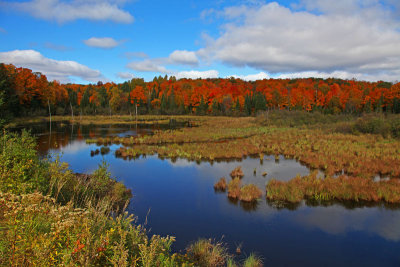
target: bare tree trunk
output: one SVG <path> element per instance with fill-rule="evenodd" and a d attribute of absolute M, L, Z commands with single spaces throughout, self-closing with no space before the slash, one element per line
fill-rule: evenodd
<path fill-rule="evenodd" d="M 71 112 L 72 116 L 72 120 L 74 120 L 73 108 L 71 102 L 70 103 Z"/>
<path fill-rule="evenodd" d="M 49 110 L 50 122 L 50 126 L 51 128 L 51 123 L 52 119 L 51 118 L 51 112 L 49 100 L 48 98 L 48 106 Z"/>
<path fill-rule="evenodd" d="M 50 126 L 49 141 L 49 147 L 51 146 L 51 142 L 52 126 L 51 111 L 50 107 L 49 98 L 48 100 L 49 115 L 50 117 Z"/>
<path fill-rule="evenodd" d="M 135 127 L 137 132 L 137 103 L 135 106 L 135 111 L 136 109 L 135 114 Z"/>

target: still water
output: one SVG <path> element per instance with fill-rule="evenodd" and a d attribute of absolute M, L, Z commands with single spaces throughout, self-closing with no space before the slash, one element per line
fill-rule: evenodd
<path fill-rule="evenodd" d="M 289 207 L 278 207 L 267 202 L 264 197 L 255 205 L 244 205 L 239 202 L 230 202 L 225 193 L 214 193 L 213 185 L 221 177 L 229 178 L 229 172 L 240 165 L 245 175 L 242 184 L 254 183 L 264 190 L 267 181 L 272 178 L 287 180 L 298 174 L 305 175 L 309 173 L 309 169 L 294 160 L 288 160 L 281 157 L 278 162 L 271 156 L 265 156 L 262 162 L 258 158 L 246 158 L 240 161 L 204 162 L 191 162 L 184 159 L 160 159 L 156 156 L 147 156 L 132 160 L 126 160 L 115 157 L 114 153 L 121 145 L 111 145 L 109 154 L 91 156 L 90 151 L 100 147 L 93 144 L 87 145 L 84 139 L 102 136 L 132 136 L 150 134 L 156 129 L 167 129 L 160 126 L 129 126 L 123 125 L 101 126 L 83 126 L 58 123 L 53 125 L 51 135 L 47 124 L 28 126 L 38 138 L 38 148 L 41 155 L 59 153 L 75 172 L 91 173 L 103 159 L 108 162 L 112 175 L 132 190 L 134 196 L 131 201 L 128 211 L 138 217 L 137 222 L 144 224 L 154 234 L 175 236 L 177 240 L 174 246 L 175 251 L 182 251 L 187 244 L 201 237 L 210 238 L 227 243 L 233 253 L 238 245 L 242 248 L 242 257 L 253 251 L 262 256 L 266 266 L 400 266 L 400 209 L 385 207 L 381 205 L 370 206 L 335 203 L 323 206 L 316 206 L 305 203 Z M 269 173 L 266 177 L 261 176 L 263 172 Z"/>

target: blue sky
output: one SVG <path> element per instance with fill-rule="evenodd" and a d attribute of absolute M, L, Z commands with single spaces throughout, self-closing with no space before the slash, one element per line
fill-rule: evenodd
<path fill-rule="evenodd" d="M 240 77 L 247 80 L 274 77 L 278 78 L 295 77 L 333 77 L 364 80 L 400 80 L 400 1 L 394 0 L 316 0 L 278 1 L 274 2 L 253 0 L 243 1 L 165 1 L 137 0 L 133 1 L 119 0 L 32 0 L 28 1 L 0 1 L 0 62 L 9 63 L 43 72 L 48 78 L 68 82 L 88 83 L 100 80 L 120 82 L 135 77 L 142 77 L 149 81 L 156 75 L 174 75 L 178 77 Z"/>

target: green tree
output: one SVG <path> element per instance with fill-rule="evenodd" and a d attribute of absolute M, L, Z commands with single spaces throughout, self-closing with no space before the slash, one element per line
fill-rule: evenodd
<path fill-rule="evenodd" d="M 244 105 L 244 110 L 246 114 L 247 115 L 251 115 L 252 111 L 252 105 L 251 96 L 250 96 L 247 94 L 246 93 Z"/>
<path fill-rule="evenodd" d="M 117 112 L 120 110 L 121 106 L 122 99 L 121 98 L 121 93 L 117 86 L 113 86 L 111 90 L 110 105 L 111 109 L 115 112 Z"/>
<path fill-rule="evenodd" d="M 207 102 L 206 104 L 202 95 L 201 98 L 199 105 L 196 110 L 196 114 L 199 115 L 205 115 L 208 109 L 208 107 Z"/>

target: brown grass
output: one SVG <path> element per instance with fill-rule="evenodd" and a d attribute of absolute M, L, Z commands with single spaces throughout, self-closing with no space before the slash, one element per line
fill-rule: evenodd
<path fill-rule="evenodd" d="M 226 190 L 227 185 L 225 177 L 223 177 L 214 185 L 214 189 L 217 191 L 225 192 Z"/>
<path fill-rule="evenodd" d="M 293 203 L 297 203 L 304 199 L 313 199 L 319 201 L 325 201 L 334 200 L 345 201 L 349 200 L 354 201 L 382 202 L 393 203 L 400 203 L 400 180 L 396 179 L 391 179 L 387 181 L 374 182 L 372 179 L 357 177 L 351 177 L 343 175 L 336 178 L 327 178 L 323 179 L 317 178 L 317 173 L 315 172 L 307 176 L 302 177 L 298 176 L 287 182 L 274 180 L 270 180 L 266 188 L 267 194 L 267 199 L 272 200 L 286 201 Z"/>
<path fill-rule="evenodd" d="M 239 177 L 237 178 L 242 178 L 244 175 L 243 170 L 242 172 L 241 166 L 236 167 L 233 171 L 232 169 L 232 172 L 230 174 L 231 177 L 234 178 Z"/>
<path fill-rule="evenodd" d="M 236 177 L 229 182 L 228 187 L 228 196 L 229 198 L 238 199 L 240 196 L 240 192 L 241 182 L 240 178 Z"/>
<path fill-rule="evenodd" d="M 243 186 L 240 190 L 240 196 L 239 198 L 241 201 L 250 202 L 254 201 L 258 199 L 262 196 L 262 192 L 256 185 L 252 184 L 250 184 Z"/>

